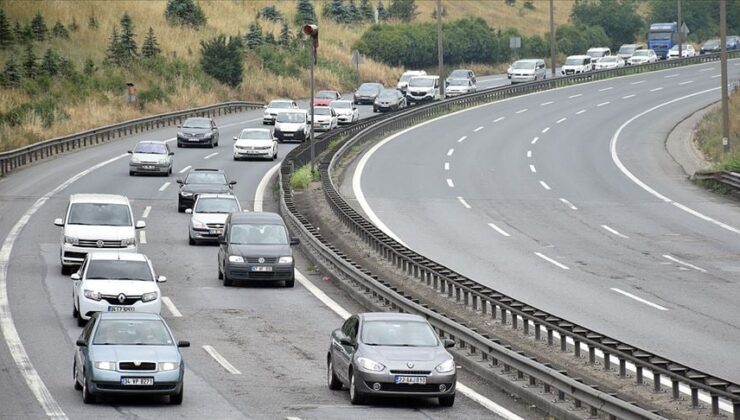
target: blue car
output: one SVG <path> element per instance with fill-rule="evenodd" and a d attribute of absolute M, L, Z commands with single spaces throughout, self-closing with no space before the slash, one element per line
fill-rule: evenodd
<path fill-rule="evenodd" d="M 191 346 L 188 341 L 175 341 L 169 328 L 159 315 L 150 313 L 119 313 L 97 312 L 92 316 L 76 342 L 73 371 L 75 389 L 82 391 L 83 402 L 87 404 L 95 403 L 98 396 L 105 395 L 143 394 L 152 395 L 168 395 L 170 404 L 182 404 L 183 394 L 184 363 L 179 348 Z"/>

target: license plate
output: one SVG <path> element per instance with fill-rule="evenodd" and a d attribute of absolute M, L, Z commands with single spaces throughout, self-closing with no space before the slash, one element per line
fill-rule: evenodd
<path fill-rule="evenodd" d="M 197 138 L 190 138 L 189 141 L 194 142 L 196 142 L 200 140 Z"/>
<path fill-rule="evenodd" d="M 260 154 L 263 152 L 254 150 L 250 150 L 246 152 L 248 153 L 247 154 L 253 155 L 256 154 Z"/>
<path fill-rule="evenodd" d="M 132 306 L 109 306 L 108 308 L 108 312 L 135 312 L 135 308 Z"/>
<path fill-rule="evenodd" d="M 221 234 L 222 232 L 222 230 L 220 229 L 210 229 L 209 232 L 211 234 Z"/>
<path fill-rule="evenodd" d="M 128 386 L 150 386 L 154 385 L 154 377 L 122 377 L 121 380 L 121 385 Z"/>
<path fill-rule="evenodd" d="M 251 271 L 256 272 L 270 272 L 272 271 L 272 267 L 270 266 L 252 266 L 251 269 Z"/>
<path fill-rule="evenodd" d="M 426 383 L 427 378 L 422 376 L 395 376 L 395 384 L 416 384 L 425 385 Z"/>
<path fill-rule="evenodd" d="M 293 137 L 294 134 L 292 133 L 284 133 L 284 136 L 287 137 Z"/>

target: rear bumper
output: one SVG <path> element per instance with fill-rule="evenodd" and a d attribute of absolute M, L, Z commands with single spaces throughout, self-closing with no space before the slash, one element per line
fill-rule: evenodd
<path fill-rule="evenodd" d="M 251 271 L 251 265 L 234 263 L 227 262 L 224 269 L 224 273 L 232 280 L 257 281 L 273 281 L 277 282 L 282 281 L 289 281 L 294 279 L 294 266 L 285 264 L 286 265 L 271 264 L 272 270 L 271 272 L 257 272 Z"/>

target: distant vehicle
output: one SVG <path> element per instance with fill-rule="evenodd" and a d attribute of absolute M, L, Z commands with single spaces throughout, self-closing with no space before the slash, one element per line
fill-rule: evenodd
<path fill-rule="evenodd" d="M 385 87 L 379 83 L 364 83 L 353 93 L 353 100 L 354 104 L 361 104 L 365 103 L 372 104 L 375 100 L 380 92 Z"/>
<path fill-rule="evenodd" d="M 669 51 L 672 46 L 678 42 L 678 26 L 676 22 L 671 22 L 667 23 L 655 23 L 651 24 L 647 37 L 647 49 L 652 49 L 656 54 L 659 59 L 666 59 Z"/>
<path fill-rule="evenodd" d="M 446 85 L 450 84 L 452 80 L 459 79 L 466 79 L 471 81 L 471 85 L 476 85 L 477 83 L 475 74 L 472 70 L 464 69 L 456 69 L 449 74 L 446 80 Z"/>
<path fill-rule="evenodd" d="M 683 44 L 681 54 L 681 58 L 693 57 L 697 54 L 692 44 Z M 667 59 L 674 59 L 679 58 L 679 45 L 677 44 L 670 48 Z"/>
<path fill-rule="evenodd" d="M 297 141 L 302 142 L 310 138 L 310 130 L 308 116 L 307 112 L 304 110 L 283 111 L 277 115 L 273 134 L 278 142 L 291 141 Z"/>
<path fill-rule="evenodd" d="M 574 55 L 566 58 L 565 64 L 561 67 L 561 74 L 565 76 L 584 73 L 592 70 L 591 57 L 587 55 Z"/>
<path fill-rule="evenodd" d="M 396 111 L 407 106 L 406 98 L 402 92 L 396 89 L 384 89 L 379 95 L 373 105 L 373 112 L 390 111 Z"/>
<path fill-rule="evenodd" d="M 219 236 L 223 234 L 224 225 L 227 217 L 230 213 L 243 211 L 242 210 L 238 200 L 234 195 L 226 194 L 200 194 L 192 209 L 186 209 L 186 213 L 191 214 L 189 226 L 189 245 L 196 245 L 202 242 L 216 242 Z"/>
<path fill-rule="evenodd" d="M 179 130 L 177 134 L 177 147 L 183 147 L 187 145 L 200 145 L 204 144 L 212 148 L 218 145 L 219 135 L 219 131 L 214 120 L 210 118 L 202 117 L 192 117 L 187 119 L 181 126 L 178 126 Z"/>
<path fill-rule="evenodd" d="M 134 218 L 128 198 L 122 195 L 100 194 L 71 194 L 65 217 L 55 219 L 54 224 L 62 228 L 60 256 L 61 264 L 61 274 L 69 275 L 73 267 L 81 265 L 88 252 L 138 252 L 138 244 L 136 230 L 146 228 L 145 221 L 139 221 L 134 224 Z"/>
<path fill-rule="evenodd" d="M 261 212 L 251 212 L 247 213 L 231 213 L 226 220 L 223 235 L 219 237 L 218 268 L 218 278 L 223 280 L 225 286 L 232 286 L 236 280 L 255 281 L 283 282 L 285 287 L 292 288 L 295 282 L 294 271 L 294 263 L 291 245 L 298 245 L 298 239 L 289 237 L 287 228 L 281 216 L 275 213 Z"/>
<path fill-rule="evenodd" d="M 643 64 L 654 63 L 658 61 L 658 57 L 656 53 L 651 49 L 644 49 L 642 50 L 638 50 L 634 52 L 631 58 L 627 61 L 626 65 L 638 65 Z"/>
<path fill-rule="evenodd" d="M 232 194 L 233 185 L 238 182 L 234 181 L 229 181 L 224 171 L 220 169 L 194 168 L 189 171 L 184 180 L 177 179 L 177 183 L 181 186 L 178 193 L 178 211 L 183 212 L 187 209 L 192 207 L 200 193 Z"/>
<path fill-rule="evenodd" d="M 274 138 L 272 133 L 269 129 L 261 128 L 250 128 L 248 129 L 243 129 L 238 136 L 233 137 L 235 142 L 233 148 L 233 156 L 234 160 L 239 160 L 245 158 L 264 158 L 274 160 L 278 157 L 278 146 L 277 142 Z"/>
<path fill-rule="evenodd" d="M 184 364 L 179 348 L 191 346 L 188 341 L 175 341 L 171 331 L 160 315 L 147 313 L 96 313 L 77 339 L 73 365 L 74 388 L 81 391 L 84 404 L 96 403 L 98 395 L 168 395 L 170 404 L 181 405 L 183 400 Z"/>
<path fill-rule="evenodd" d="M 272 101 L 267 105 L 265 105 L 265 109 L 263 119 L 263 124 L 270 124 L 274 125 L 277 114 L 282 111 L 289 110 L 297 109 L 299 108 L 296 102 L 292 100 L 288 99 L 277 99 Z"/>
<path fill-rule="evenodd" d="M 473 83 L 471 79 L 453 79 L 448 82 L 448 85 L 445 89 L 445 97 L 447 98 L 466 94 L 476 92 L 477 88 Z"/>
<path fill-rule="evenodd" d="M 600 70 L 609 69 L 620 68 L 625 66 L 625 61 L 619 57 L 615 55 L 616 56 L 609 56 L 601 58 L 595 65 L 595 70 Z"/>
<path fill-rule="evenodd" d="M 336 100 L 341 99 L 341 95 L 338 91 L 328 90 L 320 90 L 314 95 L 313 102 L 314 106 L 329 106 L 332 101 Z"/>
<path fill-rule="evenodd" d="M 357 314 L 348 318 L 340 328 L 333 331 L 330 338 L 327 354 L 327 383 L 330 390 L 340 390 L 344 384 L 349 388 L 350 403 L 354 405 L 362 404 L 368 397 L 437 397 L 441 406 L 450 407 L 455 401 L 457 373 L 454 358 L 446 349 L 455 346 L 454 340 L 439 338 L 426 319 L 418 315 L 382 312 Z"/>
<path fill-rule="evenodd" d="M 314 115 L 309 115 L 309 121 L 314 125 L 314 131 L 329 131 L 338 127 L 338 120 L 336 112 L 331 106 L 314 106 Z"/>
<path fill-rule="evenodd" d="M 617 56 L 626 62 L 632 55 L 636 50 L 645 48 L 645 44 L 637 43 L 635 44 L 624 44 L 618 49 Z"/>
<path fill-rule="evenodd" d="M 339 100 L 332 102 L 331 106 L 337 114 L 337 121 L 339 125 L 346 124 L 351 124 L 357 122 L 359 119 L 359 111 L 357 107 L 352 101 L 342 100 Z"/>
<path fill-rule="evenodd" d="M 727 36 L 726 39 L 726 43 L 727 49 L 728 51 L 732 51 L 740 49 L 740 36 L 734 35 L 732 36 Z"/>
<path fill-rule="evenodd" d="M 417 71 L 411 70 L 403 73 L 399 79 L 397 85 L 397 89 L 406 94 L 409 82 L 412 77 L 423 76 L 427 75 L 426 71 L 422 70 Z"/>
<path fill-rule="evenodd" d="M 133 176 L 142 173 L 151 173 L 164 175 L 166 176 L 172 173 L 174 152 L 171 151 L 168 144 L 163 141 L 140 141 L 133 149 L 128 151 L 131 156 L 129 162 L 129 175 Z"/>
<path fill-rule="evenodd" d="M 524 59 L 513 62 L 507 71 L 512 84 L 516 83 L 533 81 L 545 79 L 547 71 L 544 60 L 540 59 Z"/>
<path fill-rule="evenodd" d="M 144 254 L 132 253 L 90 252 L 86 257 L 78 272 L 70 276 L 73 281 L 73 317 L 77 319 L 79 326 L 83 326 L 95 312 L 146 312 L 159 314 L 161 309 L 161 294 L 158 283 L 166 281 L 165 277 L 156 275 L 150 260 Z"/>
<path fill-rule="evenodd" d="M 439 76 L 428 75 L 426 76 L 420 76 L 412 77 L 409 82 L 406 94 L 407 104 L 413 104 L 421 102 L 432 101 L 441 99 L 441 95 L 439 91 Z"/>
<path fill-rule="evenodd" d="M 595 47 L 587 49 L 586 55 L 589 55 L 592 59 L 592 69 L 594 69 L 597 62 L 604 57 L 611 56 L 611 50 L 606 47 Z"/>

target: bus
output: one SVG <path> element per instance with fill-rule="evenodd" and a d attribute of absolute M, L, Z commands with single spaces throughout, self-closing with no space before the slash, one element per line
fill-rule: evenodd
<path fill-rule="evenodd" d="M 676 22 L 672 22 L 668 23 L 655 23 L 651 24 L 647 37 L 648 49 L 653 49 L 660 59 L 666 59 L 668 52 L 672 46 L 678 43 L 678 26 Z"/>

